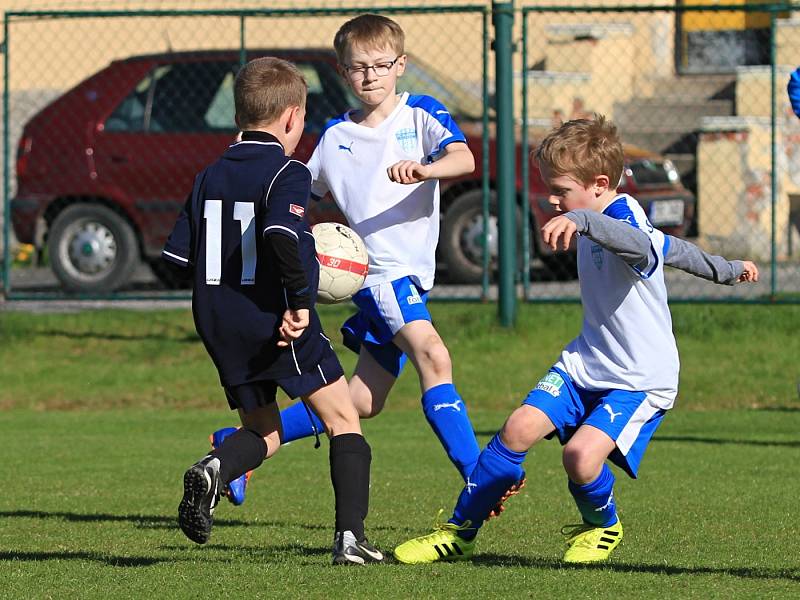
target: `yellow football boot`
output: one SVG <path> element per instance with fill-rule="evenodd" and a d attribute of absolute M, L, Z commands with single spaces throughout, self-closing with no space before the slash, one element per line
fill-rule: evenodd
<path fill-rule="evenodd" d="M 562 533 L 568 537 L 566 541 L 568 548 L 562 560 L 568 563 L 591 563 L 603 561 L 609 558 L 610 554 L 619 544 L 623 536 L 623 529 L 619 519 L 616 524 L 606 527 L 598 527 L 586 524 L 572 525 L 562 528 Z"/>

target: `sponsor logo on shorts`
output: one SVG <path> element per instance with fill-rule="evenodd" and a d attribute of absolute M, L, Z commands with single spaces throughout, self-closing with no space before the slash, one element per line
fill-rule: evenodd
<path fill-rule="evenodd" d="M 539 382 L 535 389 L 544 391 L 555 397 L 560 396 L 564 381 L 561 376 L 556 373 L 547 373 Z"/>
<path fill-rule="evenodd" d="M 415 287 L 411 287 L 411 295 L 407 296 L 406 300 L 408 305 L 418 304 L 422 304 L 422 299 Z"/>

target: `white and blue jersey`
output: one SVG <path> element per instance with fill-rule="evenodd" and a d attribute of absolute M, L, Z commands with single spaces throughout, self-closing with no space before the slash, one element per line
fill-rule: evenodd
<path fill-rule="evenodd" d="M 650 224 L 642 208 L 634 198 L 622 193 L 602 211 L 605 216 L 628 223 L 646 233 L 650 239 L 649 256 L 640 265 L 632 266 L 587 236 L 580 236 L 577 241 L 578 269 L 584 317 L 581 333 L 564 350 L 555 366 L 566 373 L 578 387 L 588 390 L 617 389 L 646 392 L 653 411 L 672 408 L 677 393 L 679 370 L 679 357 L 673 333 L 663 269 L 667 238 Z"/>
<path fill-rule="evenodd" d="M 399 184 L 388 179 L 387 168 L 401 160 L 412 160 L 426 164 L 434 161 L 449 143 L 467 141 L 445 107 L 435 99 L 427 96 L 404 93 L 392 113 L 376 128 L 353 123 L 348 112 L 328 122 L 308 163 L 313 178 L 312 193 L 319 198 L 329 191 L 349 224 L 364 240 L 369 257 L 369 273 L 362 287 L 366 288 L 410 276 L 423 290 L 432 289 L 436 267 L 435 252 L 439 234 L 439 180 L 430 180 L 416 184 Z"/>
<path fill-rule="evenodd" d="M 555 426 L 555 434 L 565 444 L 580 426 L 590 425 L 606 433 L 617 444 L 609 459 L 635 478 L 645 449 L 667 410 L 673 406 L 677 392 L 679 365 L 677 346 L 673 335 L 663 271 L 664 257 L 668 252 L 669 238 L 650 224 L 641 207 L 631 196 L 618 195 L 602 212 L 602 216 L 586 210 L 573 221 L 588 222 L 577 241 L 578 267 L 584 316 L 582 329 L 578 337 L 569 343 L 550 372 L 541 379 L 524 402 L 544 412 Z M 615 245 L 608 218 L 625 223 L 645 233 L 650 243 L 628 263 L 607 247 Z"/>

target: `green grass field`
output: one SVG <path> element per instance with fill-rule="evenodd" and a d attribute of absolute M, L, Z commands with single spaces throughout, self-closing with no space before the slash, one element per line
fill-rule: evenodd
<path fill-rule="evenodd" d="M 174 523 L 184 469 L 207 448 L 207 433 L 232 422 L 212 367 L 193 330 L 189 311 L 135 312 L 111 311 L 63 314 L 0 313 L 0 435 L 3 441 L 3 493 L 0 497 L 0 598 L 114 598 L 219 596 L 328 598 L 485 597 L 610 597 L 786 598 L 800 596 L 800 563 L 793 545 L 800 532 L 796 513 L 800 450 L 800 402 L 797 391 L 800 349 L 800 307 L 678 305 L 672 309 L 683 363 L 680 398 L 647 453 L 638 482 L 618 473 L 617 497 L 626 534 L 610 565 L 570 568 L 559 562 L 563 549 L 560 526 L 577 521 L 555 441 L 536 446 L 527 459 L 528 485 L 503 516 L 484 528 L 473 563 L 418 566 L 391 564 L 368 568 L 330 568 L 332 501 L 325 448 L 314 450 L 312 440 L 290 444 L 253 476 L 244 507 L 221 506 L 211 542 L 200 548 L 185 539 Z M 580 326 L 579 306 L 521 306 L 518 328 L 508 332 L 495 326 L 495 306 L 437 303 L 431 310 L 455 360 L 457 382 L 469 404 L 482 443 L 486 442 Z M 427 531 L 439 508 L 450 509 L 461 485 L 418 409 L 417 380 L 410 371 L 401 378 L 384 415 L 364 425 L 374 455 L 368 535 L 384 550 Z M 325 308 L 323 316 L 329 331 L 347 313 L 344 308 Z M 353 358 L 342 352 L 348 370 Z"/>

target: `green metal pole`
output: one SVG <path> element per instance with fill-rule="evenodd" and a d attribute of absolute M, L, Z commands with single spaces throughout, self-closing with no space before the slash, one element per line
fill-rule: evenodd
<path fill-rule="evenodd" d="M 528 130 L 528 54 L 527 50 L 528 32 L 528 13 L 523 10 L 522 15 L 522 116 L 521 163 L 522 195 L 522 217 L 521 230 L 523 281 L 523 296 L 526 301 L 529 297 L 530 293 L 531 248 L 530 235 L 529 173 L 530 169 Z"/>
<path fill-rule="evenodd" d="M 776 256 L 777 252 L 776 239 L 776 229 L 777 225 L 776 218 L 777 194 L 777 162 L 776 158 L 777 148 L 776 132 L 777 124 L 776 85 L 776 45 L 775 41 L 776 25 L 776 13 L 773 9 L 770 13 L 770 52 L 771 94 L 771 264 L 770 295 L 772 300 L 776 299 L 777 285 L 777 271 Z"/>
<path fill-rule="evenodd" d="M 4 192 L 3 213 L 4 217 L 3 238 L 3 292 L 5 297 L 9 297 L 10 289 L 10 269 L 11 265 L 10 246 L 10 179 L 9 152 L 10 148 L 9 137 L 9 83 L 9 36 L 8 15 L 4 14 L 3 46 L 3 70 L 4 74 L 3 97 L 3 156 Z"/>
<path fill-rule="evenodd" d="M 513 326 L 516 314 L 515 271 L 516 257 L 515 194 L 515 150 L 513 104 L 512 40 L 514 16 L 513 2 L 493 2 L 492 6 L 495 35 L 494 45 L 496 66 L 495 99 L 497 122 L 496 162 L 497 180 L 499 250 L 499 300 L 498 304 L 500 325 L 507 327 Z"/>
<path fill-rule="evenodd" d="M 244 66 L 246 62 L 246 26 L 245 21 L 246 17 L 243 13 L 240 17 L 240 45 L 239 58 L 240 68 Z"/>
<path fill-rule="evenodd" d="M 481 240 L 482 246 L 482 262 L 481 299 L 485 302 L 488 298 L 489 280 L 489 271 L 490 265 L 488 243 L 488 227 L 490 216 L 490 174 L 489 107 L 488 59 L 489 55 L 489 12 L 484 10 L 482 24 L 483 41 L 482 64 L 482 99 L 483 103 L 482 124 L 482 219 L 483 226 Z"/>

